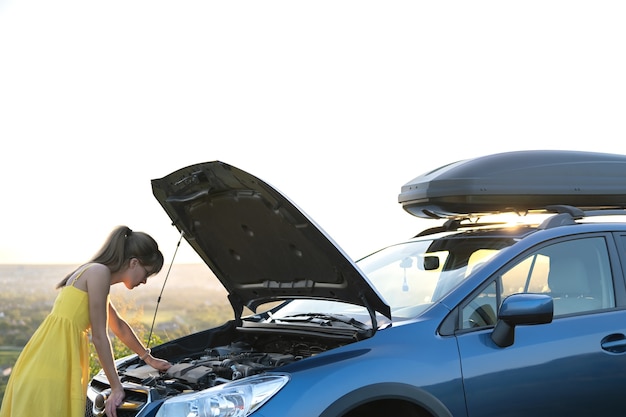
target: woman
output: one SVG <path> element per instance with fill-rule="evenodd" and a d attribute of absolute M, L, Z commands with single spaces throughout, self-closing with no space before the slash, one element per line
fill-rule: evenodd
<path fill-rule="evenodd" d="M 8 383 L 0 411 L 0 417 L 24 417 L 30 415 L 57 417 L 63 416 L 72 417 L 84 416 L 89 367 L 89 344 L 87 332 L 91 328 L 91 341 L 94 345 L 101 365 L 111 385 L 111 392 L 105 403 L 106 416 L 117 417 L 116 409 L 123 401 L 125 394 L 114 364 L 113 352 L 108 333 L 109 328 L 127 346 L 149 365 L 160 371 L 166 371 L 172 364 L 152 356 L 150 350 L 145 347 L 128 324 L 118 313 L 109 300 L 109 292 L 111 285 L 122 283 L 130 290 L 146 281 L 148 277 L 159 272 L 163 265 L 163 257 L 155 240 L 146 233 L 133 231 L 124 225 L 114 229 L 100 250 L 91 261 L 79 267 L 63 279 L 56 287 L 61 289 L 51 312 L 33 335 L 23 350 L 14 367 Z"/>

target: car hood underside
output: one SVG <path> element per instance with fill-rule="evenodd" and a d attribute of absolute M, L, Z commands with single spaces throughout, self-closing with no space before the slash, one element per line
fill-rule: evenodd
<path fill-rule="evenodd" d="M 176 171 L 160 179 L 152 180 L 153 193 L 184 237 L 206 263 L 225 287 L 236 314 L 240 317 L 244 305 L 253 310 L 262 303 L 283 299 L 306 298 L 335 300 L 361 305 L 390 317 L 390 309 L 352 260 L 310 219 L 281 193 L 263 181 L 239 169 L 219 161 L 212 161 L 193 165 Z"/>

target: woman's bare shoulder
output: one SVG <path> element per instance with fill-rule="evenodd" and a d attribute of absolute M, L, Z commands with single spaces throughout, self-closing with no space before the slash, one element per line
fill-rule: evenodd
<path fill-rule="evenodd" d="M 89 263 L 84 265 L 84 274 L 88 274 L 89 273 L 99 275 L 105 275 L 109 276 L 111 275 L 111 271 L 110 270 L 106 265 L 98 263 Z"/>
<path fill-rule="evenodd" d="M 96 263 L 89 263 L 79 268 L 81 276 L 76 281 L 74 285 L 83 290 L 88 291 L 90 287 L 95 289 L 96 287 L 105 288 L 110 286 L 111 273 L 108 267 L 102 264 Z"/>

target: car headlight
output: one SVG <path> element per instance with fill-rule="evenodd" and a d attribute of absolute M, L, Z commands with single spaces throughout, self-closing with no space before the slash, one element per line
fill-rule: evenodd
<path fill-rule="evenodd" d="M 289 376 L 285 374 L 268 374 L 254 376 L 214 387 L 191 394 L 185 394 L 166 400 L 158 411 L 155 417 L 245 417 L 252 413 L 280 390 L 289 380 Z"/>

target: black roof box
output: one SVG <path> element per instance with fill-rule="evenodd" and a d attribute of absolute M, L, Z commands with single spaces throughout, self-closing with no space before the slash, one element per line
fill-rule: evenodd
<path fill-rule="evenodd" d="M 501 153 L 451 163 L 417 177 L 403 186 L 397 200 L 406 211 L 415 216 L 425 218 L 445 218 L 454 219 L 508 212 L 541 212 L 551 205 L 571 205 L 582 209 L 601 208 L 622 208 L 626 206 L 626 156 L 606 153 L 554 150 L 532 150 Z"/>

